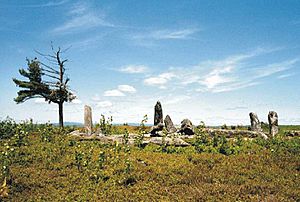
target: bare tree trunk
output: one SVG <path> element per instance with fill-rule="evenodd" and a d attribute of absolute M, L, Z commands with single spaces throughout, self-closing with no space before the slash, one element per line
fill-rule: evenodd
<path fill-rule="evenodd" d="M 59 104 L 59 126 L 63 128 L 64 127 L 63 122 L 63 103 L 59 103 L 58 106 Z"/>

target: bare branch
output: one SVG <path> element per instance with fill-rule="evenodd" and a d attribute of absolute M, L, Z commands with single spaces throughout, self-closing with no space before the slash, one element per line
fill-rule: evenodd
<path fill-rule="evenodd" d="M 52 75 L 46 74 L 43 75 L 50 77 L 54 79 L 61 80 L 59 78 Z"/>
<path fill-rule="evenodd" d="M 56 70 L 48 65 L 45 64 L 41 62 L 39 63 L 41 64 L 45 67 L 51 70 L 57 74 L 59 74 L 59 71 Z"/>
<path fill-rule="evenodd" d="M 61 53 L 64 53 L 69 50 L 72 46 L 71 44 L 69 47 L 61 51 Z"/>
<path fill-rule="evenodd" d="M 46 72 L 49 73 L 57 75 L 57 73 L 53 71 L 43 68 L 41 68 L 41 70 Z M 44 73 L 43 72 L 43 74 L 44 74 Z"/>
<path fill-rule="evenodd" d="M 51 41 L 51 48 L 54 55 L 55 55 L 54 46 L 53 45 L 53 41 Z"/>
<path fill-rule="evenodd" d="M 68 77 L 64 83 L 66 86 L 67 84 L 70 80 Z"/>
<path fill-rule="evenodd" d="M 48 57 L 56 59 L 55 56 L 48 54 L 44 54 L 36 50 L 35 51 L 35 52 L 44 57 Z"/>
<path fill-rule="evenodd" d="M 46 60 L 52 64 L 56 64 L 56 60 L 51 58 L 45 57 L 44 57 Z"/>

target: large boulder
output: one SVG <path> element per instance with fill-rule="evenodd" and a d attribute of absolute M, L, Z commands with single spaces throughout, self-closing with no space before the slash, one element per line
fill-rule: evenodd
<path fill-rule="evenodd" d="M 151 137 L 158 136 L 162 136 L 162 135 L 161 133 L 164 127 L 164 124 L 163 123 L 159 123 L 159 124 L 152 126 L 150 130 L 151 136 Z"/>
<path fill-rule="evenodd" d="M 175 133 L 177 130 L 172 121 L 169 115 L 167 115 L 164 120 L 165 126 L 168 133 Z"/>
<path fill-rule="evenodd" d="M 163 114 L 162 107 L 160 101 L 157 101 L 157 102 L 154 108 L 154 126 L 158 125 L 159 123 L 163 123 Z"/>
<path fill-rule="evenodd" d="M 293 137 L 300 137 L 300 131 L 289 131 L 285 132 L 286 136 Z"/>
<path fill-rule="evenodd" d="M 146 145 L 150 143 L 160 145 L 164 145 L 183 146 L 189 146 L 190 144 L 179 138 L 159 137 L 150 137 L 152 138 L 143 141 L 143 145 Z M 93 135 L 89 136 L 83 135 L 84 136 L 79 136 L 80 140 L 97 140 L 101 142 L 101 143 L 105 143 L 110 144 L 115 142 L 121 144 L 125 144 L 124 139 L 122 135 L 118 135 L 102 136 Z M 136 135 L 130 135 L 127 144 L 132 145 L 136 144 L 135 143 L 135 141 Z"/>
<path fill-rule="evenodd" d="M 160 137 L 152 137 L 151 139 L 150 137 L 149 143 L 151 143 L 159 145 L 165 145 L 182 146 L 187 146 L 191 145 L 189 144 L 183 140 L 179 138 Z"/>
<path fill-rule="evenodd" d="M 270 136 L 274 137 L 277 133 L 278 135 L 278 116 L 276 112 L 274 111 L 270 111 L 268 115 L 269 129 Z"/>
<path fill-rule="evenodd" d="M 249 112 L 251 127 L 251 131 L 262 132 L 261 124 L 256 113 L 252 112 L 250 114 Z"/>
<path fill-rule="evenodd" d="M 92 110 L 90 106 L 85 105 L 84 108 L 84 125 L 85 131 L 87 135 L 92 135 L 92 126 L 93 128 L 92 119 Z"/>
<path fill-rule="evenodd" d="M 206 128 L 205 130 L 211 137 L 218 136 L 224 136 L 227 138 L 235 138 L 241 136 L 245 138 L 252 138 L 261 137 L 265 139 L 268 139 L 268 136 L 262 132 L 253 131 L 245 130 L 234 130 L 222 129 Z"/>
<path fill-rule="evenodd" d="M 194 128 L 192 122 L 188 119 L 184 119 L 181 123 L 181 128 L 179 132 L 186 135 L 194 135 Z"/>

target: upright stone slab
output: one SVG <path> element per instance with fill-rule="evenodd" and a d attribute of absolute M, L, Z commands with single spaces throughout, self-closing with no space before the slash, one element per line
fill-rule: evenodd
<path fill-rule="evenodd" d="M 262 132 L 261 124 L 256 113 L 252 112 L 250 113 L 249 113 L 251 125 L 251 130 L 254 131 L 258 132 Z"/>
<path fill-rule="evenodd" d="M 175 133 L 177 130 L 174 125 L 169 115 L 167 115 L 164 120 L 165 125 L 166 129 L 168 132 L 169 133 Z"/>
<path fill-rule="evenodd" d="M 277 133 L 278 135 L 278 116 L 276 112 L 274 111 L 270 111 L 268 115 L 268 119 L 269 125 L 270 134 L 273 138 Z"/>
<path fill-rule="evenodd" d="M 85 105 L 84 108 L 84 125 L 85 131 L 87 135 L 91 135 L 92 133 L 92 110 L 90 106 Z"/>
<path fill-rule="evenodd" d="M 163 123 L 163 114 L 162 107 L 160 101 L 157 101 L 157 102 L 154 109 L 154 126 L 158 125 L 159 123 Z"/>

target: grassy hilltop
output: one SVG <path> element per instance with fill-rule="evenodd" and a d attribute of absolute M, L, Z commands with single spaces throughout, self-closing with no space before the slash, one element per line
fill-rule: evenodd
<path fill-rule="evenodd" d="M 265 140 L 258 138 L 250 140 L 245 140 L 239 137 L 231 139 L 227 139 L 221 136 L 217 137 L 210 137 L 199 130 L 196 138 L 187 140 L 192 146 L 184 147 L 178 147 L 163 145 L 132 146 L 114 143 L 104 144 L 96 140 L 80 140 L 76 137 L 66 135 L 74 128 L 59 129 L 50 125 L 35 125 L 31 123 L 16 124 L 11 121 L 2 121 L 0 125 L 1 139 L 0 143 L 1 155 L 1 181 L 7 180 L 7 185 L 1 186 L 1 200 L 8 201 L 210 201 L 300 201 L 300 137 L 289 138 L 284 135 L 287 130 L 296 130 L 300 127 L 292 126 L 281 127 L 281 133 L 276 138 Z M 124 143 L 128 138 L 128 132 L 144 133 L 141 127 L 114 126 L 114 131 L 123 131 Z"/>

